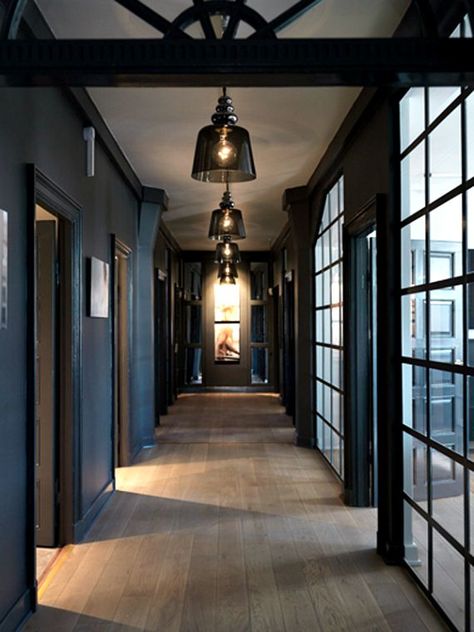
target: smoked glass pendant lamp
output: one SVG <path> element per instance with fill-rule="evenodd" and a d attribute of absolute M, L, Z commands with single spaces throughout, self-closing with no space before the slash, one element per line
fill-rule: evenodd
<path fill-rule="evenodd" d="M 238 119 L 231 99 L 223 88 L 223 95 L 219 98 L 215 113 L 211 116 L 212 124 L 201 129 L 198 134 L 191 176 L 198 181 L 220 183 L 249 181 L 257 178 L 249 135 L 247 130 L 237 125 Z"/>
<path fill-rule="evenodd" d="M 226 262 L 219 265 L 218 274 L 218 278 L 226 277 L 227 276 L 231 276 L 235 278 L 238 278 L 237 268 L 235 264 L 230 262 Z"/>
<path fill-rule="evenodd" d="M 220 282 L 219 280 L 220 285 L 236 285 L 236 281 L 234 276 L 230 275 L 225 275 L 220 277 Z"/>
<path fill-rule="evenodd" d="M 220 204 L 220 208 L 213 211 L 212 213 L 208 236 L 210 239 L 219 241 L 224 240 L 237 240 L 244 239 L 246 235 L 241 211 L 234 208 L 235 204 L 227 186 Z"/>
<path fill-rule="evenodd" d="M 237 244 L 230 241 L 228 237 L 222 242 L 218 243 L 216 248 L 215 259 L 214 258 L 215 263 L 221 264 L 226 262 L 237 263 L 241 263 L 241 258 L 239 248 Z"/>

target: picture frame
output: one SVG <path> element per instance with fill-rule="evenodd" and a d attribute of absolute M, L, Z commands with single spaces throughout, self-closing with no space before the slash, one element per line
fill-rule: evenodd
<path fill-rule="evenodd" d="M 109 304 L 110 282 L 109 264 L 95 257 L 90 257 L 90 273 L 89 277 L 90 281 L 89 294 L 89 316 L 93 318 L 108 318 L 109 314 Z"/>

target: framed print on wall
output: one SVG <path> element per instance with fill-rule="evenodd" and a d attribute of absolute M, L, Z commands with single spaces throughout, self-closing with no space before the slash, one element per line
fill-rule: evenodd
<path fill-rule="evenodd" d="M 91 257 L 90 262 L 90 273 L 89 304 L 90 308 L 89 313 L 89 317 L 102 318 L 108 318 L 109 314 L 109 264 L 95 257 Z"/>
<path fill-rule="evenodd" d="M 215 323 L 215 362 L 220 363 L 239 363 L 240 359 L 240 323 Z"/>
<path fill-rule="evenodd" d="M 7 329 L 8 296 L 8 215 L 6 211 L 0 209 L 0 329 Z"/>

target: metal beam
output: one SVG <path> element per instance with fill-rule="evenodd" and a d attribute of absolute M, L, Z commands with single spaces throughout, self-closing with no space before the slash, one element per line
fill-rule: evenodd
<path fill-rule="evenodd" d="M 23 86 L 33 85 L 106 86 L 374 86 L 400 87 L 419 85 L 474 85 L 474 39 L 354 39 L 297 40 L 246 40 L 224 41 L 186 40 L 46 40 L 0 42 L 0 85 Z"/>

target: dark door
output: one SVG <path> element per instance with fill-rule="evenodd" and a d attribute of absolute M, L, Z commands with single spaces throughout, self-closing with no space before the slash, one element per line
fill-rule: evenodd
<path fill-rule="evenodd" d="M 291 274 L 291 278 L 286 277 L 284 283 L 284 299 L 283 303 L 284 307 L 283 314 L 283 347 L 284 351 L 283 358 L 284 384 L 284 404 L 286 409 L 286 413 L 293 418 L 293 424 L 295 421 L 295 343 L 294 318 L 294 284 L 293 277 Z"/>
<path fill-rule="evenodd" d="M 157 423 L 159 423 L 159 415 L 166 415 L 168 412 L 169 390 L 169 385 L 168 352 L 169 348 L 167 320 L 168 313 L 167 302 L 167 285 L 166 280 L 159 277 L 157 272 L 156 280 L 155 305 L 155 320 L 156 324 L 155 341 L 155 351 L 156 355 L 155 370 L 155 386 L 157 414 Z"/>
<path fill-rule="evenodd" d="M 57 467 L 57 444 L 58 440 L 57 407 L 57 268 L 56 221 L 38 221 L 36 225 L 36 284 L 37 288 L 36 305 L 36 519 L 37 546 L 52 547 L 57 546 L 57 488 L 58 484 Z"/>
<path fill-rule="evenodd" d="M 272 290 L 273 339 L 273 348 L 274 352 L 272 354 L 271 359 L 273 366 L 273 373 L 274 377 L 273 382 L 275 389 L 277 392 L 281 389 L 280 378 L 280 355 L 279 348 L 280 334 L 279 311 L 279 304 L 280 296 L 279 298 L 280 291 L 279 286 L 274 286 Z"/>
<path fill-rule="evenodd" d="M 125 466 L 129 464 L 130 454 L 129 426 L 130 408 L 130 272 L 129 267 L 130 263 L 129 250 L 122 244 L 115 242 L 114 269 L 114 316 L 113 320 L 114 356 L 114 390 L 115 466 Z"/>

